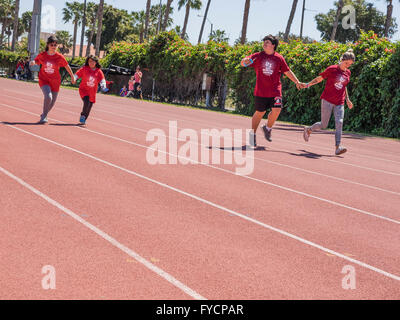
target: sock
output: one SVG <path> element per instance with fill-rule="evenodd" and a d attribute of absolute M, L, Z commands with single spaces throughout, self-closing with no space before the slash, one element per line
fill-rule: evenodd
<path fill-rule="evenodd" d="M 267 126 L 266 127 L 268 131 L 271 131 L 273 129 Z"/>

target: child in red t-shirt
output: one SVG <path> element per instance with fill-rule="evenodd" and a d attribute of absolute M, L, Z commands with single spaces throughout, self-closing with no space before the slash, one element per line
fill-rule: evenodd
<path fill-rule="evenodd" d="M 246 57 L 241 61 L 241 66 L 246 67 L 250 66 L 256 70 L 256 84 L 254 92 L 255 112 L 252 118 L 252 132 L 250 132 L 249 143 L 251 147 L 256 148 L 256 131 L 262 118 L 265 114 L 267 109 L 272 109 L 268 115 L 268 123 L 262 127 L 265 137 L 269 141 L 271 141 L 271 133 L 273 125 L 278 118 L 282 107 L 282 89 L 281 78 L 282 74 L 286 75 L 289 79 L 295 83 L 299 90 L 304 85 L 300 83 L 295 74 L 291 71 L 282 55 L 278 54 L 276 50 L 279 44 L 279 39 L 269 34 L 263 40 L 263 51 L 255 53 L 250 56 Z"/>
<path fill-rule="evenodd" d="M 59 71 L 60 67 L 64 67 L 70 75 L 72 84 L 75 84 L 75 80 L 71 69 L 63 55 L 57 52 L 57 38 L 54 36 L 50 36 L 47 41 L 46 50 L 38 55 L 30 64 L 30 66 L 41 65 L 41 68 L 39 74 L 39 85 L 44 95 L 44 101 L 43 112 L 38 123 L 47 123 L 47 115 L 53 107 L 56 102 L 61 83 L 61 77 Z"/>
<path fill-rule="evenodd" d="M 341 141 L 344 113 L 344 104 L 345 99 L 350 110 L 354 107 L 348 95 L 347 86 L 350 80 L 351 73 L 349 67 L 355 62 L 355 55 L 351 49 L 342 55 L 339 64 L 330 66 L 316 78 L 307 84 L 306 89 L 326 79 L 327 81 L 325 88 L 321 96 L 321 122 L 314 123 L 311 127 L 305 127 L 303 136 L 305 141 L 308 141 L 311 133 L 316 130 L 324 129 L 328 126 L 329 120 L 333 110 L 335 118 L 335 129 L 336 127 L 335 137 L 336 147 L 335 154 L 339 155 L 344 153 L 348 150 L 343 146 L 341 146 Z"/>
<path fill-rule="evenodd" d="M 98 89 L 98 85 L 100 84 L 102 91 L 105 92 L 107 91 L 105 78 L 100 66 L 98 58 L 96 56 L 90 55 L 86 60 L 85 65 L 76 72 L 75 76 L 75 80 L 82 78 L 79 88 L 79 92 L 82 99 L 84 103 L 83 108 L 80 119 L 80 124 L 84 125 L 85 124 L 90 112 L 93 105 L 96 101 L 96 94 Z"/>

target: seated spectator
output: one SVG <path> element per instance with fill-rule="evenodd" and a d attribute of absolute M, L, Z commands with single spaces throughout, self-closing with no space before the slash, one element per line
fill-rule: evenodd
<path fill-rule="evenodd" d="M 124 85 L 122 89 L 121 89 L 119 93 L 121 97 L 125 97 L 126 96 L 128 92 L 127 91 L 126 85 Z"/>
<path fill-rule="evenodd" d="M 24 70 L 24 64 L 22 59 L 20 59 L 17 64 L 16 69 L 16 79 L 19 80 Z"/>

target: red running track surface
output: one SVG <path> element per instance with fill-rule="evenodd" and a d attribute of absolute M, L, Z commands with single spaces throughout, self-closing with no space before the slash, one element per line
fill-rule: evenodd
<path fill-rule="evenodd" d="M 333 155 L 334 134 L 330 131 L 313 134 L 308 143 L 303 142 L 301 126 L 278 123 L 273 130 L 273 143 L 265 142 L 260 130 L 258 140 L 261 147 L 250 156 L 255 170 L 248 176 L 235 175 L 236 164 L 174 164 L 152 165 L 146 159 L 153 143 L 145 139 L 151 129 L 157 128 L 169 135 L 168 121 L 176 121 L 179 131 L 190 128 L 200 134 L 201 129 L 246 129 L 250 124 L 250 118 L 103 95 L 99 96 L 85 127 L 76 126 L 83 105 L 76 90 L 61 89 L 56 105 L 49 115 L 49 125 L 36 125 L 42 108 L 42 94 L 37 84 L 0 79 L 0 210 L 2 221 L 0 225 L 1 253 L 0 298 L 8 299 L 399 299 L 400 289 L 400 142 L 395 140 L 344 134 L 343 141 L 349 152 L 339 157 Z M 56 274 L 56 290 L 44 290 L 42 267 L 52 265 Z M 346 266 L 355 271 L 355 289 L 343 289 L 342 284 L 348 273 Z M 194 146 L 198 152 L 216 150 L 223 158 L 224 148 L 208 144 Z M 231 154 L 231 146 L 225 146 L 226 154 Z M 168 154 L 167 159 L 177 159 Z"/>

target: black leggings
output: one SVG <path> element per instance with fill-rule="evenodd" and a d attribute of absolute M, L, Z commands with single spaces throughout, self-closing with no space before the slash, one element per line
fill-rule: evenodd
<path fill-rule="evenodd" d="M 86 120 L 88 117 L 90 112 L 93 105 L 93 102 L 90 102 L 89 97 L 90 96 L 86 96 L 82 99 L 84 103 L 83 105 L 83 109 L 81 113 L 81 116 L 85 116 Z"/>

